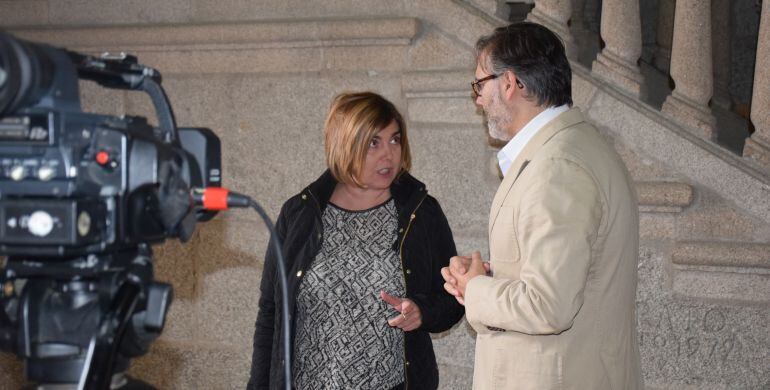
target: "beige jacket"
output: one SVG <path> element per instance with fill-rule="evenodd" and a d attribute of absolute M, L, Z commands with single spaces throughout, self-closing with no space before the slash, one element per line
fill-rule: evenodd
<path fill-rule="evenodd" d="M 477 332 L 474 380 L 474 390 L 501 389 L 642 389 L 637 337 L 635 304 L 638 252 L 638 205 L 631 179 L 621 159 L 591 124 L 587 123 L 578 109 L 573 108 L 554 119 L 538 132 L 513 163 L 496 194 L 490 211 L 489 230 L 492 277 L 482 276 L 473 279 L 467 286 L 465 298 L 467 320 Z"/>

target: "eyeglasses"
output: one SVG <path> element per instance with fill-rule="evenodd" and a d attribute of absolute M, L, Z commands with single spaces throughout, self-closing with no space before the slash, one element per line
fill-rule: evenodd
<path fill-rule="evenodd" d="M 487 76 L 480 79 L 477 79 L 471 82 L 471 86 L 474 93 L 476 97 L 480 97 L 480 92 L 482 88 L 482 83 L 486 81 L 491 80 L 498 78 L 501 74 L 494 74 Z"/>

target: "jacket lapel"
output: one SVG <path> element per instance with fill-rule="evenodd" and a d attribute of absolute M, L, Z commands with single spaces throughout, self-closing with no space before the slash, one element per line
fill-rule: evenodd
<path fill-rule="evenodd" d="M 583 116 L 579 109 L 573 107 L 552 120 L 536 133 L 534 137 L 528 142 L 513 162 L 498 189 L 493 200 L 490 212 L 489 225 L 489 235 L 491 233 L 502 205 L 507 197 L 515 182 L 540 148 L 559 132 L 574 125 L 584 121 Z"/>

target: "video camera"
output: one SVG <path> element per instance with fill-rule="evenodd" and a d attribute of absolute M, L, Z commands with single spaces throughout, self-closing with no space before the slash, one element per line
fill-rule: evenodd
<path fill-rule="evenodd" d="M 6 256 L 0 278 L 0 351 L 13 353 L 25 360 L 25 377 L 40 387 L 67 384 L 90 389 L 119 388 L 127 380 L 121 373 L 128 368 L 129 359 L 146 353 L 152 340 L 161 333 L 172 297 L 171 285 L 153 281 L 152 253 L 150 245 L 174 237 L 186 242 L 193 233 L 196 222 L 210 219 L 214 213 L 196 206 L 200 200 L 194 189 L 221 186 L 221 159 L 219 139 L 209 128 L 177 128 L 170 104 L 162 88 L 160 73 L 128 55 L 94 57 L 38 43 L 27 42 L 0 31 L 0 255 Z M 154 128 L 144 117 L 130 116 L 119 117 L 82 112 L 79 94 L 79 79 L 91 80 L 107 88 L 142 91 L 150 95 L 159 125 Z"/>

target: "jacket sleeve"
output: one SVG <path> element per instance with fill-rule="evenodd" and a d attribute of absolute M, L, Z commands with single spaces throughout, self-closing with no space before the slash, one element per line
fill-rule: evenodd
<path fill-rule="evenodd" d="M 275 237 L 271 237 L 267 247 L 260 286 L 259 310 L 256 319 L 253 343 L 253 351 L 250 378 L 247 386 L 248 390 L 269 389 L 276 310 L 275 293 L 275 287 L 278 258 L 274 246 Z M 286 215 L 284 206 L 277 220 L 276 230 L 281 245 L 286 237 Z"/>
<path fill-rule="evenodd" d="M 429 198 L 431 212 L 428 230 L 429 241 L 425 244 L 429 246 L 430 260 L 431 266 L 430 275 L 426 278 L 430 283 L 430 293 L 415 294 L 411 297 L 420 309 L 422 316 L 422 326 L 418 329 L 434 333 L 442 332 L 449 329 L 463 317 L 464 309 L 453 296 L 447 293 L 443 288 L 444 282 L 440 272 L 441 268 L 447 266 L 451 257 L 457 254 L 452 232 L 445 215 L 438 202 L 434 198 Z"/>
<path fill-rule="evenodd" d="M 518 242 L 521 263 L 520 278 L 478 276 L 468 283 L 465 293 L 465 302 L 468 322 L 479 332 L 485 332 L 487 326 L 500 328 L 530 334 L 557 334 L 571 327 L 574 319 L 583 303 L 583 293 L 589 276 L 588 271 L 592 261 L 592 248 L 596 240 L 602 214 L 602 204 L 596 183 L 586 170 L 574 162 L 558 157 L 532 164 L 527 168 L 529 180 L 521 183 L 521 203 L 517 204 L 508 238 Z"/>

